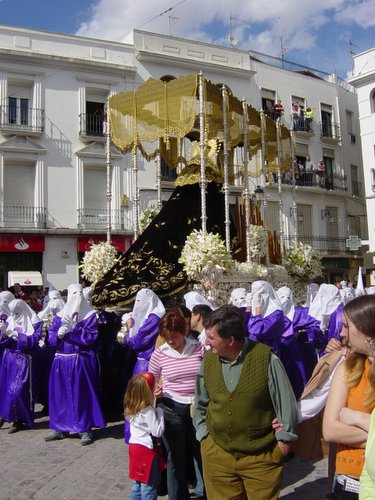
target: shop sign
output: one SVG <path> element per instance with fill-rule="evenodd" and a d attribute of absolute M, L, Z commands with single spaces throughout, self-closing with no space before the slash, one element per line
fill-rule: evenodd
<path fill-rule="evenodd" d="M 44 236 L 30 235 L 18 235 L 6 234 L 4 235 L 0 235 L 0 252 L 45 252 L 45 240 Z"/>
<path fill-rule="evenodd" d="M 94 235 L 96 236 L 78 237 L 78 243 L 77 248 L 79 252 L 84 252 L 89 251 L 93 244 L 97 244 L 106 240 L 107 239 L 105 235 L 101 236 L 102 235 Z M 112 236 L 111 242 L 118 252 L 124 253 L 128 249 L 130 245 L 130 239 L 122 236 Z"/>

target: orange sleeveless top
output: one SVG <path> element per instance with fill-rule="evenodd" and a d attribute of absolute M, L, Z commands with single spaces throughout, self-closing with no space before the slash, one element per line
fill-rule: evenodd
<path fill-rule="evenodd" d="M 361 448 L 355 448 L 341 444 L 338 444 L 338 451 L 336 457 L 336 471 L 338 474 L 342 474 L 358 478 L 360 477 L 364 463 L 364 454 L 365 450 Z M 368 373 L 371 365 L 368 360 L 366 360 L 365 367 L 362 377 L 358 386 L 351 388 L 348 395 L 347 407 L 356 410 L 368 413 L 372 413 L 370 408 L 364 406 L 364 401 L 365 395 L 368 385 Z"/>

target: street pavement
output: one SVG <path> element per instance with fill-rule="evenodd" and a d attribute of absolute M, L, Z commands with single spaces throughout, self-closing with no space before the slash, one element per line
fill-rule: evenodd
<path fill-rule="evenodd" d="M 74 435 L 64 440 L 46 443 L 43 438 L 49 434 L 48 417 L 41 417 L 37 414 L 35 426 L 32 430 L 23 430 L 14 434 L 7 434 L 9 424 L 5 423 L 0 430 L 0 468 L 1 472 L 0 493 L 0 500 L 21 500 L 25 499 L 46 500 L 74 499 L 79 500 L 125 500 L 130 498 L 131 482 L 128 478 L 128 470 L 127 447 L 124 443 L 123 434 L 123 422 L 118 416 L 108 423 L 107 428 L 94 431 L 95 441 L 90 446 L 82 446 L 78 436 Z M 281 498 L 287 500 L 323 500 L 327 491 L 327 482 L 326 478 L 327 464 L 326 458 L 313 464 L 295 458 L 286 464 L 286 470 Z"/>

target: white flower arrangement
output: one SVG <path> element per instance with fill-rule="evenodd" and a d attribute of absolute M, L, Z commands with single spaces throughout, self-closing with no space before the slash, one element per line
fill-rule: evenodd
<path fill-rule="evenodd" d="M 150 207 L 144 210 L 140 216 L 139 222 L 140 226 L 140 232 L 142 233 L 152 221 L 160 211 L 153 206 Z"/>
<path fill-rule="evenodd" d="M 230 251 L 227 250 L 225 244 L 218 234 L 206 233 L 201 230 L 193 230 L 187 238 L 179 259 L 179 263 L 183 264 L 183 268 L 190 280 L 199 282 L 208 290 L 212 289 L 222 275 L 232 269 L 233 263 Z"/>
<path fill-rule="evenodd" d="M 291 248 L 287 250 L 284 263 L 286 269 L 289 275 L 294 278 L 300 279 L 301 281 L 308 282 L 322 275 L 323 270 L 321 262 L 321 256 L 319 252 L 315 250 L 309 245 L 305 245 L 300 242 L 296 248 Z"/>
<path fill-rule="evenodd" d="M 258 259 L 261 257 L 265 256 L 266 252 L 266 243 L 267 241 L 264 234 L 264 229 L 262 226 L 250 224 L 250 254 L 253 260 L 254 258 Z"/>
<path fill-rule="evenodd" d="M 90 250 L 85 252 L 82 263 L 79 267 L 82 271 L 82 276 L 90 281 L 92 285 L 93 285 L 105 275 L 118 261 L 117 251 L 114 247 L 106 242 L 101 242 L 91 246 Z"/>
<path fill-rule="evenodd" d="M 249 281 L 253 281 L 265 278 L 269 273 L 269 269 L 262 265 L 254 262 L 235 262 L 235 268 L 238 275 L 246 275 Z"/>

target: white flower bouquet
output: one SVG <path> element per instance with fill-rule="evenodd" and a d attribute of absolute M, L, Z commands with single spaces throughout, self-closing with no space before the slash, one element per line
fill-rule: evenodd
<path fill-rule="evenodd" d="M 266 254 L 266 246 L 267 242 L 266 238 L 264 234 L 264 229 L 262 226 L 250 224 L 250 253 L 252 260 L 256 259 L 258 260 Z"/>
<path fill-rule="evenodd" d="M 85 252 L 82 263 L 79 267 L 83 277 L 90 281 L 92 285 L 93 285 L 105 275 L 118 261 L 117 251 L 114 247 L 106 242 L 101 242 L 91 246 L 90 250 Z"/>
<path fill-rule="evenodd" d="M 309 282 L 314 279 L 322 275 L 323 268 L 321 262 L 321 256 L 319 252 L 315 250 L 309 245 L 305 245 L 300 242 L 296 248 L 291 248 L 286 252 L 284 264 L 289 275 L 305 282 Z"/>
<path fill-rule="evenodd" d="M 156 216 L 159 212 L 154 206 L 151 206 L 143 211 L 139 219 L 140 229 L 141 234 Z"/>
<path fill-rule="evenodd" d="M 215 285 L 224 273 L 229 272 L 233 266 L 233 262 L 230 251 L 227 250 L 225 244 L 218 234 L 206 233 L 200 230 L 193 230 L 187 238 L 180 257 L 179 262 L 183 264 L 183 268 L 190 280 L 198 282 L 202 284 L 206 290 L 212 290 Z"/>

